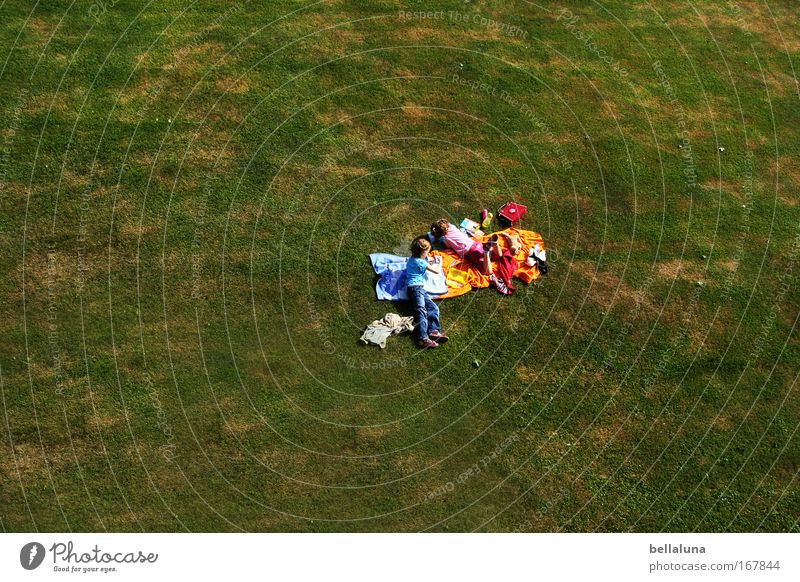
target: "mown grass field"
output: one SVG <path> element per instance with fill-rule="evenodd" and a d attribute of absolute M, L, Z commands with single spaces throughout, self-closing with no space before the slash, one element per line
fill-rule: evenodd
<path fill-rule="evenodd" d="M 788 0 L 721 2 L 573 2 L 544 6 L 526 2 L 257 2 L 3 1 L 0 22 L 0 332 L 1 426 L 0 529 L 8 531 L 798 531 L 800 243 L 800 33 L 796 3 Z M 485 289 L 440 304 L 450 344 L 424 354 L 406 337 L 392 338 L 385 351 L 358 345 L 359 333 L 372 320 L 404 307 L 376 301 L 368 253 L 402 251 L 440 215 L 459 220 L 512 199 L 529 206 L 523 225 L 544 235 L 552 267 L 547 277 L 507 298 Z"/>

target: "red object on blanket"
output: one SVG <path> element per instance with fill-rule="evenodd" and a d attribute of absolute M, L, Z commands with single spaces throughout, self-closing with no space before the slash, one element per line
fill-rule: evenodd
<path fill-rule="evenodd" d="M 513 224 L 522 218 L 525 214 L 527 210 L 527 206 L 516 203 L 510 202 L 502 206 L 498 211 L 498 215 L 504 218 Z"/>
<path fill-rule="evenodd" d="M 506 284 L 511 293 L 515 290 L 512 283 L 512 278 L 518 267 L 518 262 L 510 252 L 508 249 L 503 249 L 501 257 L 492 260 L 496 267 L 495 271 Z"/>

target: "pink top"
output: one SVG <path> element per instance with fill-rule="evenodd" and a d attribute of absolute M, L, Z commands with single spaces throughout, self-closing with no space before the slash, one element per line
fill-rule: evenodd
<path fill-rule="evenodd" d="M 444 236 L 444 241 L 447 247 L 448 247 L 454 251 L 461 257 L 472 248 L 476 241 L 475 241 L 453 224 L 450 224 L 447 231 Z"/>

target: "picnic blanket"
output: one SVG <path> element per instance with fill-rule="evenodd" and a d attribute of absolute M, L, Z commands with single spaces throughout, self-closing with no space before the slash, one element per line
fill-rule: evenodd
<path fill-rule="evenodd" d="M 483 274 L 466 260 L 459 257 L 455 252 L 448 250 L 431 250 L 431 256 L 441 256 L 443 275 L 437 276 L 444 279 L 446 288 L 442 290 L 441 286 L 432 287 L 435 291 L 429 290 L 427 277 L 425 288 L 435 300 L 455 297 L 468 293 L 471 289 L 489 287 L 489 277 Z M 381 277 L 376 286 L 379 299 L 406 299 L 405 286 L 405 258 L 392 255 L 374 254 L 370 256 L 374 269 Z M 541 235 L 535 232 L 511 227 L 500 232 L 519 236 L 521 247 L 515 257 L 519 265 L 513 276 L 525 283 L 538 279 L 541 275 L 536 265 L 528 267 L 525 263 L 530 249 L 537 243 L 545 250 L 545 245 Z M 396 260 L 387 264 L 397 264 L 397 260 L 402 260 L 402 267 L 385 268 L 387 259 L 380 258 L 377 262 L 381 269 L 376 268 L 376 260 L 372 257 L 392 257 Z M 475 239 L 481 242 L 487 242 L 492 235 L 499 233 L 490 233 Z M 498 242 L 501 248 L 507 248 L 506 237 L 500 236 Z M 397 270 L 402 270 L 402 276 L 398 274 Z M 434 275 L 429 272 L 427 276 Z M 498 266 L 493 264 L 494 269 Z"/>
<path fill-rule="evenodd" d="M 406 281 L 406 263 L 407 257 L 403 257 L 384 253 L 374 253 L 369 255 L 374 271 L 381 277 L 376 284 L 376 292 L 379 300 L 408 300 Z M 432 297 L 447 293 L 446 273 L 435 274 L 429 271 L 425 275 L 424 288 Z"/>

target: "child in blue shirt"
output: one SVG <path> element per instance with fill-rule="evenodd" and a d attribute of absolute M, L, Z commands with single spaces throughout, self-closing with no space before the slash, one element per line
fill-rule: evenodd
<path fill-rule="evenodd" d="M 431 248 L 431 244 L 425 235 L 415 239 L 411 245 L 412 256 L 407 259 L 406 267 L 407 287 L 408 296 L 414 310 L 414 316 L 417 338 L 416 342 L 417 346 L 423 349 L 435 348 L 449 339 L 440 332 L 439 309 L 424 289 L 425 272 L 429 270 L 435 273 L 441 273 L 441 260 L 430 263 L 429 255 Z"/>

